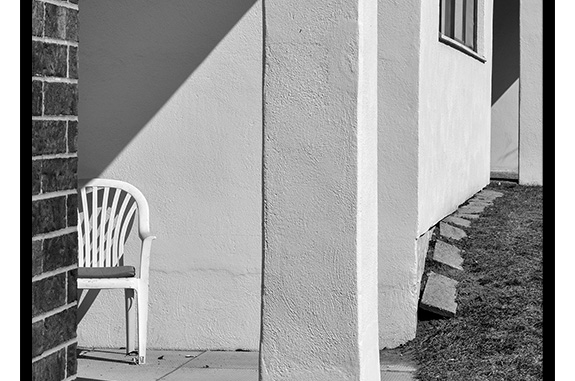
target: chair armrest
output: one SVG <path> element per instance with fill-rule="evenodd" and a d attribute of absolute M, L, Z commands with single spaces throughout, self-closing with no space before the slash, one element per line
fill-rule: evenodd
<path fill-rule="evenodd" d="M 149 275 L 150 257 L 151 246 L 152 242 L 156 239 L 156 236 L 148 234 L 141 238 L 142 240 L 141 250 L 140 257 L 140 279 L 147 284 Z"/>

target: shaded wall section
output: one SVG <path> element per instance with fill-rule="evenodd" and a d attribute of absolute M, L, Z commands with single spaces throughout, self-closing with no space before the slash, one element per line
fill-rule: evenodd
<path fill-rule="evenodd" d="M 519 66 L 520 61 L 519 40 L 519 0 L 495 0 L 493 11 L 493 58 L 492 79 L 491 158 L 491 171 L 493 177 L 508 177 L 517 178 L 519 167 Z"/>
<path fill-rule="evenodd" d="M 151 254 L 148 344 L 150 348 L 194 349 L 257 349 L 259 336 L 261 261 L 261 178 L 262 36 L 261 3 L 251 0 L 234 1 L 214 0 L 160 2 L 145 0 L 107 0 L 84 3 L 80 36 L 83 43 L 80 61 L 82 69 L 82 88 L 79 113 L 85 127 L 80 137 L 79 175 L 83 178 L 100 177 L 120 179 L 132 183 L 144 193 L 150 204 L 152 233 L 157 236 Z M 90 346 L 119 347 L 124 345 L 123 292 L 102 291 L 79 326 L 79 344 Z"/>

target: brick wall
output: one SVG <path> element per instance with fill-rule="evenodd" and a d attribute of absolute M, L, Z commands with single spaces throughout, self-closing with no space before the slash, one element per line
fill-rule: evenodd
<path fill-rule="evenodd" d="M 77 182 L 78 70 L 78 0 L 32 0 L 32 381 L 71 380 L 76 379 L 76 286 L 77 252 L 76 212 L 77 203 L 76 188 Z"/>

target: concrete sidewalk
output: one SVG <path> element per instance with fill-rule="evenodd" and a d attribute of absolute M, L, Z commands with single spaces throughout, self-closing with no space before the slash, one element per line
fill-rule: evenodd
<path fill-rule="evenodd" d="M 78 381 L 200 381 L 258 381 L 258 352 L 222 351 L 188 351 L 148 350 L 146 364 L 140 365 L 133 365 L 131 356 L 126 356 L 123 349 L 87 349 L 78 351 Z M 382 351 L 380 356 L 381 360 L 381 381 L 415 381 L 415 375 L 416 368 L 412 360 L 398 355 L 393 351 Z"/>

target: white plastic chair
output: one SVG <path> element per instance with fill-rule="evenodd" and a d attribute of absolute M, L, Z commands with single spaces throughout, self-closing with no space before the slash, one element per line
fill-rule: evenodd
<path fill-rule="evenodd" d="M 144 364 L 146 355 L 148 303 L 149 269 L 151 244 L 156 237 L 150 234 L 149 207 L 144 195 L 134 186 L 123 181 L 107 179 L 93 179 L 89 180 L 79 180 L 78 235 L 78 289 L 125 289 L 126 323 L 126 353 L 130 355 L 135 349 L 135 333 L 133 328 L 136 318 L 136 311 L 134 307 L 134 291 L 137 298 L 138 356 L 135 363 Z M 139 273 L 136 273 L 135 266 L 124 266 L 124 247 L 137 213 L 138 219 L 138 231 L 141 242 Z"/>

